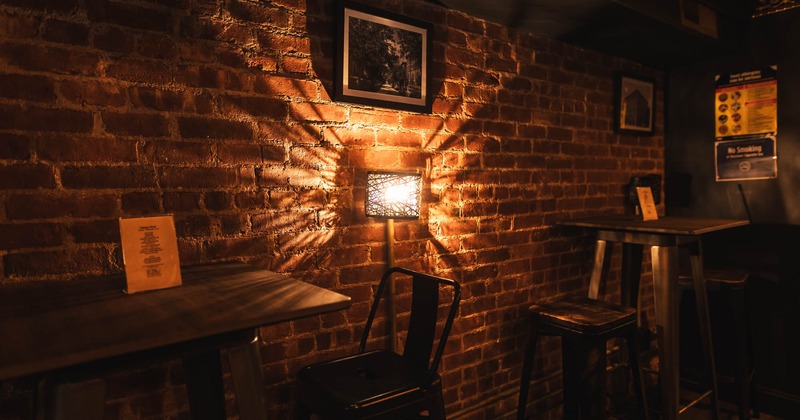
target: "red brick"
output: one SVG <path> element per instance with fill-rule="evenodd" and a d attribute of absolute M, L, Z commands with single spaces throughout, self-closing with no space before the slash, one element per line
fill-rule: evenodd
<path fill-rule="evenodd" d="M 345 127 L 330 127 L 325 130 L 323 134 L 326 141 L 335 144 L 340 144 L 348 146 L 367 146 L 374 145 L 376 141 L 376 135 L 374 130 L 370 129 L 366 129 Z"/>
<path fill-rule="evenodd" d="M 55 98 L 54 88 L 54 84 L 51 79 L 41 76 L 34 76 L 14 74 L 0 74 L 0 97 L 14 99 L 21 99 L 29 101 L 44 102 L 53 102 Z"/>
<path fill-rule="evenodd" d="M 215 238 L 208 241 L 204 248 L 205 255 L 210 260 L 215 260 L 236 258 L 249 257 L 262 257 L 265 255 L 269 255 L 274 246 L 267 236 L 257 236 L 253 237 L 231 238 L 219 239 Z"/>
<path fill-rule="evenodd" d="M 310 43 L 308 37 L 303 37 L 266 31 L 262 31 L 257 34 L 259 43 L 261 47 L 267 50 L 281 51 L 287 53 L 294 53 L 307 55 L 310 54 Z"/>
<path fill-rule="evenodd" d="M 0 120 L 0 128 L 39 131 L 80 132 L 90 132 L 93 126 L 93 119 L 92 114 L 88 112 L 65 109 L 57 109 L 33 107 L 27 107 L 24 109 L 18 105 L 0 104 L 0 113 L 5 117 Z"/>
<path fill-rule="evenodd" d="M 135 107 L 147 108 L 162 111 L 181 111 L 201 113 L 210 113 L 213 107 L 211 97 L 208 93 L 192 92 L 187 90 L 177 91 L 137 86 L 129 88 L 129 94 L 131 102 Z"/>
<path fill-rule="evenodd" d="M 166 84 L 172 81 L 174 71 L 161 62 L 144 60 L 130 57 L 124 57 L 108 64 L 106 72 L 109 76 L 128 81 L 137 82 Z"/>
<path fill-rule="evenodd" d="M 247 74 L 233 72 L 229 70 L 210 67 L 181 65 L 175 75 L 175 82 L 186 85 L 196 87 L 224 89 L 238 91 L 248 90 L 251 83 L 251 76 Z"/>
<path fill-rule="evenodd" d="M 210 236 L 211 234 L 213 222 L 211 218 L 205 215 L 197 215 L 193 216 L 177 217 L 175 221 L 176 232 L 179 237 L 191 237 Z"/>
<path fill-rule="evenodd" d="M 422 138 L 419 133 L 415 132 L 380 131 L 377 132 L 378 145 L 384 145 L 400 147 L 420 147 Z"/>
<path fill-rule="evenodd" d="M 483 67 L 484 63 L 484 54 L 482 53 L 474 52 L 459 48 L 447 47 L 445 51 L 444 59 L 448 62 L 460 66 L 464 66 Z"/>
<path fill-rule="evenodd" d="M 122 194 L 122 209 L 125 216 L 134 215 L 152 215 L 160 213 L 161 203 L 161 198 L 159 193 L 155 192 L 133 192 L 131 193 Z"/>
<path fill-rule="evenodd" d="M 52 167 L 45 164 L 29 163 L 20 163 L 18 164 L 0 164 L 0 190 L 17 189 L 48 188 L 55 188 L 55 175 Z"/>
<path fill-rule="evenodd" d="M 279 100 L 261 97 L 233 96 L 225 96 L 220 98 L 220 103 L 221 111 L 228 115 L 249 115 L 259 117 L 269 117 L 277 119 L 284 119 L 287 114 L 287 107 L 285 102 Z"/>
<path fill-rule="evenodd" d="M 10 250 L 24 248 L 37 247 L 56 246 L 62 244 L 61 231 L 60 226 L 55 224 L 30 223 L 26 224 L 0 224 L 0 230 L 3 234 L 0 238 L 0 250 Z"/>
<path fill-rule="evenodd" d="M 262 162 L 262 147 L 257 144 L 243 143 L 244 144 L 229 143 L 225 142 L 218 145 L 217 150 L 217 156 L 222 163 L 233 164 L 256 164 Z"/>
<path fill-rule="evenodd" d="M 50 19 L 44 22 L 42 29 L 42 37 L 47 40 L 62 43 L 80 45 L 87 45 L 89 40 L 89 28 L 87 25 L 66 21 L 54 19 Z"/>
<path fill-rule="evenodd" d="M 242 214 L 233 214 L 231 215 L 222 215 L 220 218 L 220 230 L 223 235 L 241 235 L 247 233 L 249 229 L 249 221 L 246 215 Z"/>
<path fill-rule="evenodd" d="M 202 197 L 200 193 L 192 192 L 167 192 L 163 194 L 164 210 L 168 212 L 172 211 L 189 212 L 201 209 L 200 203 Z"/>
<path fill-rule="evenodd" d="M 180 163 L 209 164 L 213 158 L 211 145 L 206 143 L 166 141 L 155 141 L 153 142 L 147 142 L 142 149 L 143 154 L 148 160 L 159 163 L 168 163 L 173 164 Z"/>
<path fill-rule="evenodd" d="M 60 162 L 76 161 L 89 162 L 135 162 L 137 158 L 136 141 L 111 138 L 100 138 L 71 135 L 43 135 L 38 138 L 36 144 L 37 155 L 43 159 Z"/>
<path fill-rule="evenodd" d="M 385 270 L 385 265 L 380 263 L 378 264 L 373 264 L 355 267 L 345 267 L 340 270 L 340 280 L 342 284 L 349 284 L 362 283 L 377 284 Z"/>
<path fill-rule="evenodd" d="M 67 188 L 153 188 L 157 186 L 155 173 L 153 167 L 135 166 L 70 166 L 62 169 L 61 174 L 62 184 Z"/>
<path fill-rule="evenodd" d="M 282 57 L 282 64 L 281 66 L 284 72 L 291 73 L 299 73 L 304 74 L 308 73 L 312 63 L 309 59 L 305 58 L 301 58 L 286 56 Z"/>
<path fill-rule="evenodd" d="M 145 33 L 138 38 L 138 53 L 147 57 L 162 59 L 169 59 L 176 56 L 178 52 L 177 46 L 171 37 L 167 34 Z"/>
<path fill-rule="evenodd" d="M 41 18 L 38 16 L 31 16 L 5 12 L 0 14 L 0 37 L 5 39 L 14 38 L 32 38 L 38 34 L 41 22 Z"/>
<path fill-rule="evenodd" d="M 9 278 L 20 277 L 55 276 L 62 278 L 69 275 L 84 274 L 106 274 L 115 269 L 109 259 L 109 251 L 104 248 L 78 248 L 78 249 L 43 251 L 8 254 L 3 257 L 5 276 Z"/>
<path fill-rule="evenodd" d="M 253 131 L 249 123 L 242 122 L 233 120 L 198 117 L 183 117 L 178 120 L 179 135 L 184 138 L 202 138 L 225 139 L 250 139 L 253 135 Z"/>
<path fill-rule="evenodd" d="M 319 87 L 317 83 L 312 81 L 269 75 L 264 75 L 256 77 L 254 85 L 254 92 L 264 94 L 275 97 L 304 98 L 308 100 L 316 100 L 319 96 Z"/>
<path fill-rule="evenodd" d="M 119 223 L 118 219 L 106 219 L 104 220 L 95 220 L 83 222 L 77 222 L 70 224 L 66 229 L 76 243 L 119 243 L 120 239 L 119 227 Z"/>
<path fill-rule="evenodd" d="M 0 159 L 15 160 L 27 160 L 31 157 L 30 145 L 33 141 L 28 137 L 23 135 L 7 134 L 0 134 Z"/>
<path fill-rule="evenodd" d="M 237 19 L 247 22 L 255 22 L 272 26 L 285 27 L 289 26 L 290 17 L 286 10 L 281 9 L 262 3 L 254 4 L 242 2 L 232 2 L 226 5 L 231 16 Z"/>
<path fill-rule="evenodd" d="M 129 136 L 158 137 L 169 136 L 169 125 L 167 120 L 161 114 L 151 114 L 104 112 L 101 115 L 107 133 L 111 134 Z"/>
<path fill-rule="evenodd" d="M 65 80 L 60 83 L 59 88 L 60 96 L 69 102 L 80 105 L 98 105 L 116 107 L 120 107 L 125 105 L 127 101 L 126 91 L 123 86 L 89 80 Z"/>
<path fill-rule="evenodd" d="M 253 209 L 266 208 L 269 198 L 265 192 L 257 191 L 245 192 L 237 193 L 235 199 L 236 206 L 240 209 Z"/>
<path fill-rule="evenodd" d="M 98 54 L 77 50 L 71 50 L 55 47 L 21 44 L 2 43 L 0 47 L 0 57 L 8 66 L 25 70 L 51 72 L 61 74 L 75 74 L 85 76 L 100 76 L 102 60 Z"/>
<path fill-rule="evenodd" d="M 163 32 L 169 32 L 172 25 L 169 10 L 165 8 L 152 9 L 124 3 L 103 2 L 99 3 L 95 2 L 94 5 L 90 4 L 88 16 L 93 22 L 107 22 L 139 29 L 151 30 Z"/>
<path fill-rule="evenodd" d="M 159 177 L 161 186 L 169 188 L 227 188 L 240 187 L 245 186 L 240 184 L 240 174 L 238 170 L 234 168 L 214 167 L 166 167 L 161 168 Z"/>
<path fill-rule="evenodd" d="M 209 210 L 214 211 L 228 210 L 233 208 L 234 198 L 231 193 L 219 191 L 209 192 L 204 195 L 204 200 L 205 208 Z"/>
<path fill-rule="evenodd" d="M 118 201 L 116 195 L 106 194 L 59 193 L 40 193 L 32 194 L 13 194 L 8 197 L 6 203 L 6 213 L 8 218 L 12 220 L 25 220 L 64 217 L 109 217 L 117 215 Z"/>
<path fill-rule="evenodd" d="M 102 50 L 121 53 L 127 53 L 133 51 L 135 44 L 134 37 L 128 32 L 116 27 L 111 26 L 95 30 L 98 31 L 92 35 L 92 44 L 96 47 Z"/>
<path fill-rule="evenodd" d="M 340 106 L 316 103 L 300 102 L 290 104 L 290 117 L 299 121 L 320 121 L 343 122 L 346 120 L 346 109 Z"/>

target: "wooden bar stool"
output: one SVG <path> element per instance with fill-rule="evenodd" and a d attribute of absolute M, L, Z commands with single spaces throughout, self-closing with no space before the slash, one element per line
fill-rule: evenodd
<path fill-rule="evenodd" d="M 562 350 L 564 414 L 564 419 L 596 419 L 605 418 L 606 382 L 606 340 L 616 337 L 625 338 L 628 346 L 629 364 L 638 401 L 640 418 L 648 419 L 648 411 L 639 358 L 640 350 L 635 308 L 623 306 L 585 297 L 577 297 L 532 305 L 529 309 L 530 317 L 530 338 L 526 345 L 517 411 L 518 420 L 524 419 L 537 339 L 541 335 L 561 336 L 562 340 Z"/>
<path fill-rule="evenodd" d="M 742 270 L 724 270 L 706 269 L 703 274 L 709 294 L 713 340 L 717 345 L 715 346 L 716 360 L 727 360 L 723 355 L 724 351 L 733 350 L 734 356 L 731 362 L 737 394 L 738 416 L 739 420 L 747 420 L 751 417 L 759 417 L 760 411 L 757 398 L 751 324 L 745 289 L 749 280 L 749 273 Z M 697 333 L 692 330 L 697 321 L 692 317 L 693 311 L 687 310 L 681 326 L 687 336 Z M 682 276 L 679 283 L 683 291 L 681 297 L 694 291 L 692 277 Z M 720 345 L 729 342 L 733 344 L 733 349 Z M 725 325 L 731 325 L 731 328 L 718 328 Z"/>

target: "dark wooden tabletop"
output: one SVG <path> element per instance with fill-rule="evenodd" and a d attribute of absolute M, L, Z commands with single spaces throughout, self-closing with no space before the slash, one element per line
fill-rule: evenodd
<path fill-rule="evenodd" d="M 128 295 L 122 292 L 125 286 L 124 276 L 118 276 L 59 282 L 38 282 L 0 287 L 0 379 L 22 376 L 114 356 L 127 354 L 235 331 L 278 323 L 350 307 L 349 297 L 276 273 L 237 263 L 200 266 L 182 269 L 183 286 Z"/>
<path fill-rule="evenodd" d="M 699 235 L 749 224 L 748 220 L 705 218 L 673 216 L 660 216 L 658 220 L 650 221 L 643 221 L 640 216 L 626 215 L 611 215 L 560 221 L 556 225 L 591 228 L 603 230 L 611 230 L 635 232 L 681 235 Z"/>

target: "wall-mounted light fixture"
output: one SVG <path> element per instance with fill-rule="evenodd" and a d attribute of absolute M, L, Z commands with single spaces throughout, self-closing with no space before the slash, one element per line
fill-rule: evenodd
<path fill-rule="evenodd" d="M 422 174 L 410 173 L 376 172 L 368 172 L 367 177 L 365 209 L 367 217 L 377 217 L 386 218 L 387 266 L 390 268 L 394 266 L 394 219 L 412 219 L 420 217 L 420 209 L 422 185 Z M 397 330 L 396 323 L 396 312 L 394 303 L 395 285 L 393 280 L 389 279 L 387 290 L 387 318 L 389 349 L 395 350 Z"/>

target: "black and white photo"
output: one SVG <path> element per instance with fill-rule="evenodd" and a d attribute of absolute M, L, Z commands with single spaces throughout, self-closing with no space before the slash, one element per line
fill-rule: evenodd
<path fill-rule="evenodd" d="M 615 78 L 615 102 L 614 127 L 617 132 L 644 135 L 652 135 L 654 131 L 654 81 L 635 76 L 620 73 Z"/>
<path fill-rule="evenodd" d="M 429 84 L 431 26 L 423 22 L 356 4 L 341 2 L 340 9 L 339 36 L 337 40 L 337 66 L 335 100 L 430 113 Z"/>

